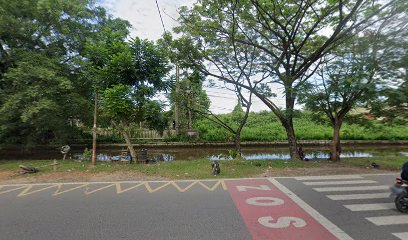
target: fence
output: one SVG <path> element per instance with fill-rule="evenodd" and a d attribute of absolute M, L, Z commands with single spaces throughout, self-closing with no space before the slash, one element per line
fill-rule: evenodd
<path fill-rule="evenodd" d="M 136 130 L 131 130 L 129 134 L 131 139 L 144 140 L 161 140 L 168 137 L 177 135 L 176 134 L 176 130 L 170 129 L 165 130 L 162 135 L 157 131 L 156 130 L 144 129 L 134 129 Z M 108 128 L 104 128 L 102 129 L 98 129 L 98 135 L 103 136 L 107 138 L 117 139 L 121 139 L 123 138 L 122 134 L 118 131 L 114 129 Z"/>

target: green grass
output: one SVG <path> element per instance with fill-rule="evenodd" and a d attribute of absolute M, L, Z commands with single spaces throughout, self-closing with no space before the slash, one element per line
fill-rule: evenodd
<path fill-rule="evenodd" d="M 408 140 L 408 125 L 388 125 L 377 120 L 370 120 L 363 117 L 352 116 L 350 119 L 346 119 L 341 130 L 341 136 L 343 140 Z M 241 141 L 283 141 L 287 139 L 285 130 L 281 124 L 273 113 L 267 112 L 262 112 L 258 113 L 251 113 L 241 135 Z M 294 121 L 295 132 L 298 140 L 331 140 L 333 131 L 332 128 L 326 121 L 322 121 L 313 120 L 312 114 L 305 112 L 295 114 Z M 232 141 L 233 135 L 221 127 L 205 119 L 197 122 L 195 127 L 199 130 L 200 140 L 205 141 Z M 232 114 L 217 115 L 235 129 L 238 125 L 237 118 Z"/>
<path fill-rule="evenodd" d="M 340 164 L 345 165 L 343 166 L 363 167 L 363 168 L 372 165 L 370 164 L 374 162 L 379 165 L 381 169 L 390 170 L 400 170 L 404 162 L 408 161 L 408 160 L 405 156 L 405 158 L 401 157 L 377 157 L 375 158 L 346 158 L 341 160 Z"/>
<path fill-rule="evenodd" d="M 381 169 L 388 170 L 399 170 L 403 163 L 408 159 L 400 158 L 381 157 L 379 158 L 346 158 L 337 163 L 328 161 L 311 161 L 307 162 L 301 161 L 284 161 L 286 160 L 256 161 L 238 160 L 220 161 L 221 171 L 221 175 L 217 177 L 212 176 L 210 162 L 209 160 L 195 160 L 167 162 L 163 162 L 156 164 L 115 164 L 108 162 L 98 162 L 95 167 L 91 167 L 89 162 L 81 162 L 69 160 L 60 161 L 56 172 L 70 172 L 99 173 L 110 173 L 120 171 L 135 171 L 147 176 L 172 179 L 197 179 L 220 178 L 229 178 L 252 177 L 263 173 L 268 169 L 287 169 L 337 167 L 349 167 L 364 168 L 369 167 L 372 162 L 375 162 L 381 166 Z M 40 161 L 0 161 L 0 172 L 5 170 L 18 171 L 20 163 L 27 166 L 31 165 L 36 167 L 50 164 L 54 161 Z M 52 172 L 52 167 L 42 169 L 38 174 L 42 174 Z"/>
<path fill-rule="evenodd" d="M 95 167 L 91 167 L 89 162 L 81 162 L 68 160 L 58 162 L 57 172 L 86 172 L 90 173 L 124 171 L 136 171 L 149 176 L 154 176 L 175 179 L 195 179 L 214 178 L 211 173 L 211 161 L 207 160 L 195 160 L 167 162 L 163 162 L 155 164 L 115 164 L 108 162 L 98 162 Z M 288 168 L 311 167 L 316 167 L 318 162 L 285 161 L 281 160 L 267 161 L 255 161 L 233 160 L 227 161 L 220 161 L 221 169 L 221 176 L 224 178 L 230 178 L 247 177 L 262 173 L 269 168 Z M 0 161 L 0 171 L 6 170 L 19 171 L 19 165 L 38 167 L 53 163 L 53 161 L 42 160 L 32 161 L 10 161 Z M 48 167 L 41 170 L 38 174 L 53 172 L 52 167 Z"/>

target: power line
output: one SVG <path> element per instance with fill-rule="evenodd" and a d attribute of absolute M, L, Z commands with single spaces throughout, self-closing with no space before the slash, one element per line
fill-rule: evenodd
<path fill-rule="evenodd" d="M 159 6 L 157 0 L 156 1 L 155 0 L 158 11 L 161 21 L 164 31 L 165 33 L 166 31 L 163 20 Z"/>
<path fill-rule="evenodd" d="M 213 94 L 226 96 L 231 97 L 236 96 L 236 94 L 230 94 L 223 92 L 218 92 L 205 90 L 205 93 L 206 91 L 207 95 L 209 94 Z"/>
<path fill-rule="evenodd" d="M 226 108 L 214 106 L 209 107 L 215 109 L 224 110 L 233 111 L 233 109 Z"/>
<path fill-rule="evenodd" d="M 232 97 L 218 96 L 213 95 L 209 94 L 207 94 L 207 96 L 212 97 L 218 98 L 222 98 L 227 99 L 236 100 L 237 98 Z"/>

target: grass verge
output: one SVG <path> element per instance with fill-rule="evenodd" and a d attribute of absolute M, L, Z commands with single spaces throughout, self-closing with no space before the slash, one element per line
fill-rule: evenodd
<path fill-rule="evenodd" d="M 58 161 L 57 173 L 77 172 L 86 174 L 103 173 L 112 173 L 122 171 L 130 171 L 139 173 L 146 176 L 170 179 L 197 179 L 222 178 L 238 178 L 258 176 L 263 173 L 269 170 L 292 170 L 310 168 L 342 168 L 346 167 L 357 168 L 369 168 L 373 162 L 379 165 L 381 170 L 399 170 L 404 162 L 408 160 L 402 157 L 396 158 L 382 157 L 380 158 L 345 158 L 338 162 L 332 162 L 324 160 L 303 162 L 305 161 L 266 160 L 258 161 L 238 160 L 220 161 L 221 175 L 217 177 L 211 175 L 211 161 L 201 159 L 184 161 L 180 160 L 172 162 L 163 162 L 155 164 L 118 164 L 107 162 L 98 162 L 95 167 L 91 166 L 89 162 L 82 161 L 82 162 L 70 160 Z M 0 172 L 11 171 L 19 171 L 19 165 L 32 166 L 37 167 L 53 163 L 53 160 L 35 161 L 18 161 L 9 160 L 5 161 L 0 161 Z M 53 172 L 52 166 L 43 169 L 34 175 L 39 175 Z"/>

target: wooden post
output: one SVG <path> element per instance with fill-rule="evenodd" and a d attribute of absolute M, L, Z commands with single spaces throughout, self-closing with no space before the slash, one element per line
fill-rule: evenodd
<path fill-rule="evenodd" d="M 54 173 L 55 172 L 57 168 L 57 163 L 58 165 L 57 160 L 54 160 L 53 165 L 54 163 L 53 168 Z"/>

